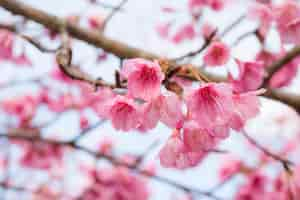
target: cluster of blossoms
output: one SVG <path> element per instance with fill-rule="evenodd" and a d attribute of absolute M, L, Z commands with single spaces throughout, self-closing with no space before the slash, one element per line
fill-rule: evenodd
<path fill-rule="evenodd" d="M 80 199 L 89 200 L 95 200 L 93 199 L 102 200 L 145 200 L 149 199 L 149 190 L 145 181 L 141 177 L 131 174 L 127 168 L 115 167 L 110 168 L 106 168 L 94 170 L 90 172 L 92 182 L 80 196 Z"/>
<path fill-rule="evenodd" d="M 158 63 L 140 59 L 131 59 L 125 61 L 120 75 L 127 80 L 127 85 L 128 91 L 126 95 L 115 94 L 112 90 L 106 89 L 100 89 L 102 99 L 97 104 L 97 111 L 100 116 L 109 119 L 115 129 L 124 131 L 137 130 L 143 132 L 155 128 L 159 121 L 163 123 L 174 131 L 172 135 L 160 153 L 160 159 L 163 166 L 170 167 L 184 168 L 194 166 L 201 161 L 204 156 L 216 146 L 220 141 L 228 136 L 230 129 L 241 130 L 247 120 L 255 116 L 259 110 L 259 103 L 257 95 L 260 92 L 254 91 L 246 93 L 235 93 L 231 85 L 224 83 L 205 83 L 195 87 L 187 83 L 182 97 L 177 96 L 176 94 L 168 91 L 162 92 L 162 83 L 164 79 L 164 75 Z"/>

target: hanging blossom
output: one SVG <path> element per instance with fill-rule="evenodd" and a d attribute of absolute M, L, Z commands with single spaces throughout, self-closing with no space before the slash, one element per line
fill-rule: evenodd
<path fill-rule="evenodd" d="M 281 4 L 277 6 L 276 5 L 274 9 L 276 24 L 282 40 L 285 43 L 299 44 L 300 42 L 299 38 L 300 30 L 300 22 L 299 24 L 300 16 L 300 8 L 299 3 L 295 2 L 297 1 L 288 0 L 286 1 L 285 1 Z"/>
<path fill-rule="evenodd" d="M 166 167 L 185 168 L 192 167 L 198 164 L 209 152 L 214 150 L 218 143 L 228 137 L 230 129 L 241 130 L 249 119 L 254 118 L 259 111 L 259 103 L 257 95 L 261 94 L 263 91 L 253 91 L 246 93 L 235 93 L 231 84 L 223 83 L 205 83 L 195 88 L 189 84 L 183 84 L 185 89 L 181 98 L 172 92 L 161 92 L 162 82 L 164 76 L 157 62 L 153 62 L 141 59 L 131 59 L 125 61 L 121 73 L 122 77 L 127 79 L 128 86 L 128 90 L 127 94 L 119 95 L 114 95 L 110 89 L 105 90 L 101 89 L 102 98 L 99 99 L 99 104 L 95 107 L 100 116 L 104 117 L 110 120 L 115 129 L 125 131 L 136 130 L 144 132 L 155 128 L 160 121 L 170 128 L 174 130 L 172 135 L 160 153 L 161 164 Z"/>

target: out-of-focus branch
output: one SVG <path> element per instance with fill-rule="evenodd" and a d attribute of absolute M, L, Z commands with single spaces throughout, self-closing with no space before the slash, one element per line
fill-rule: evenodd
<path fill-rule="evenodd" d="M 286 159 L 274 153 L 273 153 L 261 145 L 256 141 L 245 131 L 243 131 L 243 134 L 249 143 L 251 144 L 262 152 L 267 156 L 268 156 L 273 159 L 280 162 L 287 171 L 290 171 L 290 168 L 288 168 L 292 165 L 294 165 L 294 163 L 289 160 Z"/>
<path fill-rule="evenodd" d="M 113 9 L 105 19 L 103 23 L 101 28 L 102 30 L 103 31 L 104 31 L 106 27 L 109 22 L 114 16 L 115 15 L 116 15 L 127 2 L 129 0 L 122 0 L 120 4 L 114 8 Z"/>
<path fill-rule="evenodd" d="M 190 187 L 182 184 L 161 176 L 156 175 L 152 175 L 145 171 L 139 168 L 137 168 L 135 164 L 131 164 L 124 162 L 121 160 L 113 156 L 104 154 L 102 153 L 93 151 L 85 147 L 80 145 L 73 141 L 65 142 L 49 139 L 43 138 L 38 135 L 33 136 L 33 134 L 21 134 L 23 133 L 21 129 L 19 129 L 18 132 L 8 134 L 0 134 L 0 137 L 5 138 L 15 139 L 28 141 L 31 142 L 37 142 L 37 141 L 51 144 L 60 145 L 84 152 L 98 159 L 104 159 L 112 163 L 113 165 L 118 166 L 122 166 L 135 171 L 136 172 L 141 175 L 157 181 L 174 187 L 190 193 L 193 193 L 202 196 L 206 196 L 212 198 L 210 199 L 221 200 L 212 193 L 208 191 L 198 190 L 200 189 Z"/>
<path fill-rule="evenodd" d="M 183 59 L 196 56 L 196 55 L 201 53 L 203 51 L 210 45 L 214 38 L 217 32 L 217 30 L 216 30 L 207 38 L 206 38 L 202 46 L 198 49 L 194 51 L 192 51 L 188 53 L 177 58 L 176 58 L 172 60 L 176 62 L 183 60 Z"/>
<path fill-rule="evenodd" d="M 51 49 L 46 47 L 38 41 L 31 37 L 20 33 L 18 30 L 16 25 L 12 24 L 0 24 L 0 29 L 4 29 L 16 34 L 18 36 L 25 40 L 42 52 L 45 53 L 54 53 L 56 52 L 58 48 L 56 49 Z"/>
<path fill-rule="evenodd" d="M 96 31 L 91 31 L 84 29 L 77 25 L 70 23 L 66 23 L 66 31 L 73 37 L 84 41 L 97 47 L 101 48 L 105 51 L 109 52 L 121 58 L 132 58 L 139 57 L 147 59 L 162 59 L 161 57 L 152 53 L 126 45 L 126 44 L 111 39 Z M 15 14 L 20 15 L 32 20 L 45 26 L 49 29 L 53 31 L 59 32 L 62 24 L 65 23 L 65 20 L 53 15 L 48 14 L 43 11 L 34 8 L 16 0 L 0 0 L 0 6 Z M 300 95 L 295 95 L 283 93 L 279 90 L 269 90 L 265 96 L 282 102 L 287 104 L 293 108 L 298 111 L 300 110 Z M 200 73 L 203 76 L 207 77 L 212 81 L 218 82 L 225 79 L 215 76 L 195 68 L 199 73 L 194 77 L 197 81 Z M 295 57 L 300 54 L 299 50 L 289 57 L 289 59 L 293 59 Z M 285 60 L 285 57 L 277 62 L 282 62 L 281 60 Z M 176 62 L 171 64 L 176 65 Z M 81 79 L 82 74 L 80 74 Z"/>

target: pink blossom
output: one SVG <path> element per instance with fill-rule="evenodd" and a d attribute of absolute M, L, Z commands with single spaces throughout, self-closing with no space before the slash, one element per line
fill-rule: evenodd
<path fill-rule="evenodd" d="M 207 0 L 208 4 L 211 8 L 212 9 L 216 11 L 218 11 L 222 10 L 225 6 L 225 1 L 227 0 Z"/>
<path fill-rule="evenodd" d="M 194 15 L 199 15 L 199 14 L 203 8 L 203 7 L 207 5 L 207 1 L 209 0 L 190 0 L 188 1 L 188 5 L 190 12 Z"/>
<path fill-rule="evenodd" d="M 87 94 L 84 93 L 83 96 L 87 97 L 89 100 L 88 104 L 91 104 L 93 109 L 100 117 L 105 118 L 107 115 L 108 110 L 107 105 L 109 103 L 113 100 L 115 96 L 116 96 L 112 90 L 108 88 L 102 87 L 101 89 L 100 87 L 96 93 L 87 92 L 89 93 Z"/>
<path fill-rule="evenodd" d="M 0 29 L 0 61 L 4 61 L 11 60 L 14 58 L 13 53 L 14 35 L 10 32 L 6 30 Z"/>
<path fill-rule="evenodd" d="M 203 151 L 208 151 L 213 149 L 216 144 L 216 139 L 210 134 L 208 130 L 201 128 L 198 127 L 197 123 L 191 121 L 186 123 L 185 124 L 183 130 L 184 143 L 186 147 L 190 151 L 194 152 Z"/>
<path fill-rule="evenodd" d="M 112 102 L 107 105 L 107 109 L 108 109 L 107 113 L 107 117 L 111 120 L 113 127 L 118 130 L 127 131 L 134 129 L 138 127 L 139 123 L 140 112 L 135 102 L 131 99 L 130 98 L 118 95 L 112 101 Z"/>
<path fill-rule="evenodd" d="M 193 24 L 186 24 L 182 26 L 175 34 L 172 38 L 172 41 L 176 44 L 183 42 L 185 40 L 191 40 L 195 38 L 196 34 L 195 28 L 194 28 Z"/>
<path fill-rule="evenodd" d="M 130 59 L 125 61 L 122 68 L 121 75 L 126 78 L 127 78 L 128 82 L 128 91 L 129 95 L 135 98 L 139 98 L 148 101 L 154 99 L 159 96 L 160 93 L 161 83 L 164 78 L 164 74 L 162 72 L 158 63 L 149 61 L 142 59 L 136 58 L 138 59 Z"/>
<path fill-rule="evenodd" d="M 98 15 L 99 14 L 95 15 L 92 15 L 88 17 L 88 21 L 89 25 L 92 29 L 98 29 L 102 28 L 104 21 L 104 17 L 102 15 Z"/>
<path fill-rule="evenodd" d="M 206 23 L 203 24 L 201 28 L 201 35 L 206 39 L 210 38 L 214 32 L 218 29 L 213 25 L 211 24 L 206 22 Z"/>
<path fill-rule="evenodd" d="M 160 37 L 164 39 L 167 39 L 169 35 L 170 31 L 171 24 L 169 21 L 168 23 L 164 23 L 157 25 L 156 30 Z"/>
<path fill-rule="evenodd" d="M 234 91 L 237 92 L 245 92 L 255 90 L 261 86 L 263 82 L 264 78 L 264 75 L 265 71 L 263 66 L 262 63 L 256 62 L 244 62 L 237 60 L 237 62 L 239 69 L 239 75 L 237 79 L 234 79 L 230 74 L 229 79 L 233 86 Z"/>
<path fill-rule="evenodd" d="M 58 164 L 62 161 L 63 152 L 61 147 L 60 145 L 43 143 L 44 142 L 35 142 L 33 143 L 28 143 L 25 145 L 23 145 L 24 151 L 24 153 L 21 158 L 20 163 L 25 167 L 33 168 L 46 169 L 46 170 Z"/>
<path fill-rule="evenodd" d="M 217 41 L 212 43 L 205 53 L 204 58 L 204 63 L 209 66 L 216 66 L 225 65 L 228 61 L 230 57 L 230 51 L 229 47 L 225 44 L 221 42 L 217 42 Z"/>
<path fill-rule="evenodd" d="M 81 115 L 80 118 L 80 128 L 83 129 L 87 128 L 89 126 L 89 122 L 88 118 L 84 115 Z"/>
<path fill-rule="evenodd" d="M 226 125 L 229 121 L 234 110 L 232 96 L 232 89 L 229 84 L 221 83 L 208 83 L 192 91 L 188 94 L 186 98 L 186 102 L 188 110 L 188 114 L 189 118 L 196 121 L 200 127 L 209 129 L 217 126 L 221 126 Z"/>
<path fill-rule="evenodd" d="M 264 90 L 259 90 L 257 91 L 233 95 L 234 109 L 235 113 L 232 116 L 232 118 L 230 124 L 231 128 L 235 129 L 236 130 L 241 130 L 244 126 L 247 121 L 248 120 L 256 116 L 259 112 L 259 105 L 260 107 L 259 98 L 256 96 L 264 92 Z"/>
<path fill-rule="evenodd" d="M 271 26 L 271 25 L 273 18 L 273 14 L 271 9 L 268 5 L 260 3 L 253 3 L 250 8 L 249 11 L 248 16 L 249 14 L 249 18 L 256 20 L 260 23 L 259 26 L 259 31 L 261 35 L 261 36 L 265 37 Z"/>
<path fill-rule="evenodd" d="M 290 84 L 293 79 L 296 75 L 298 70 L 298 67 L 299 59 L 297 59 L 285 65 L 273 75 L 269 83 L 270 87 L 274 88 L 278 88 L 286 86 Z"/>
<path fill-rule="evenodd" d="M 146 183 L 140 176 L 136 176 L 130 173 L 129 169 L 117 167 L 107 168 L 100 169 L 94 172 L 92 177 L 96 176 L 94 180 L 91 185 L 87 187 L 85 191 L 81 194 L 80 199 L 89 200 L 96 200 L 94 199 L 101 200 L 145 200 L 149 199 L 149 191 Z"/>
<path fill-rule="evenodd" d="M 165 145 L 161 150 L 159 154 L 160 160 L 161 165 L 165 167 L 172 168 L 170 167 L 181 169 L 183 169 L 196 166 L 205 156 L 207 154 L 204 152 L 199 151 L 197 152 L 192 152 L 188 151 L 186 147 L 180 137 L 180 134 L 178 130 L 175 130 L 172 135 L 168 140 Z"/>
<path fill-rule="evenodd" d="M 169 127 L 172 128 L 180 128 L 182 125 L 184 119 L 183 110 L 183 103 L 175 93 L 170 92 L 165 95 L 162 95 L 158 98 L 157 103 L 157 107 L 159 108 L 160 112 L 160 120 Z"/>
<path fill-rule="evenodd" d="M 300 43 L 300 15 L 298 18 L 288 24 L 287 23 L 286 31 L 281 36 L 284 42 L 289 43 L 295 44 L 299 45 Z"/>
<path fill-rule="evenodd" d="M 300 7 L 298 3 L 294 1 L 288 0 L 283 3 L 275 8 L 275 17 L 280 35 L 283 41 L 284 42 L 288 43 L 293 42 L 298 42 L 299 32 L 297 31 L 298 29 L 298 21 L 300 17 Z"/>
<path fill-rule="evenodd" d="M 230 178 L 236 174 L 242 169 L 243 165 L 242 161 L 238 159 L 235 159 L 231 158 L 227 160 L 226 161 L 221 167 L 219 173 L 219 177 L 222 182 L 223 182 Z"/>
<path fill-rule="evenodd" d="M 160 108 L 158 104 L 154 101 L 150 102 L 148 102 L 142 105 L 141 112 L 140 123 L 138 129 L 143 132 L 147 131 L 151 129 L 155 128 L 160 118 Z"/>

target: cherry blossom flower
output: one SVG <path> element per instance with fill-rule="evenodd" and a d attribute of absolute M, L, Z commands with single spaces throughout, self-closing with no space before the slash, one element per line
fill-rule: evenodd
<path fill-rule="evenodd" d="M 261 90 L 233 95 L 234 109 L 234 113 L 232 116 L 230 124 L 231 128 L 235 129 L 236 130 L 241 130 L 249 119 L 254 118 L 259 112 L 259 105 L 260 107 L 259 99 L 257 95 L 261 94 L 266 90 Z"/>
<path fill-rule="evenodd" d="M 208 4 L 210 7 L 212 9 L 216 11 L 218 11 L 222 10 L 225 6 L 225 4 L 226 0 L 207 0 Z"/>
<path fill-rule="evenodd" d="M 211 135 L 207 129 L 199 128 L 196 122 L 191 121 L 184 124 L 183 133 L 185 147 L 189 149 L 188 150 L 193 152 L 204 151 L 208 151 L 213 149 L 216 144 L 217 140 Z"/>
<path fill-rule="evenodd" d="M 127 78 L 128 82 L 128 94 L 133 97 L 142 99 L 146 101 L 152 100 L 159 96 L 160 93 L 161 83 L 164 78 L 164 74 L 162 72 L 158 63 L 157 62 L 153 62 L 137 58 L 139 59 L 130 59 L 125 61 L 122 68 L 121 75 L 126 78 Z"/>
<path fill-rule="evenodd" d="M 135 102 L 131 99 L 130 98 L 118 95 L 112 101 L 112 102 L 107 105 L 107 115 L 108 119 L 110 119 L 114 128 L 118 130 L 127 131 L 138 128 L 139 123 L 140 111 L 137 106 Z"/>
<path fill-rule="evenodd" d="M 229 157 L 223 165 L 222 163 L 222 165 L 219 172 L 219 177 L 222 182 L 226 181 L 227 180 L 236 174 L 242 169 L 243 165 L 242 161 L 238 159 L 230 158 Z"/>
<path fill-rule="evenodd" d="M 229 121 L 234 110 L 232 98 L 232 88 L 229 84 L 221 83 L 208 83 L 203 85 L 196 89 L 191 91 L 186 97 L 186 102 L 188 110 L 188 117 L 198 123 L 200 127 L 209 129 L 217 126 L 221 126 L 226 125 Z"/>
<path fill-rule="evenodd" d="M 21 158 L 20 163 L 25 167 L 42 169 L 47 170 L 54 166 L 55 165 L 59 165 L 62 160 L 63 154 L 63 149 L 59 145 L 40 142 L 36 142 L 32 143 L 26 143 L 28 144 L 22 146 L 23 149 L 24 147 L 24 153 Z"/>
<path fill-rule="evenodd" d="M 278 88 L 283 87 L 289 85 L 295 76 L 296 76 L 298 69 L 299 58 L 296 58 L 291 62 L 285 65 L 272 76 L 269 83 L 270 87 L 274 88 Z"/>
<path fill-rule="evenodd" d="M 277 27 L 279 31 L 282 41 L 286 43 L 294 43 L 294 42 L 298 43 L 299 41 L 299 27 L 300 11 L 300 7 L 298 3 L 294 1 L 288 0 L 276 7 L 275 8 L 275 18 L 277 23 Z"/>
<path fill-rule="evenodd" d="M 244 92 L 256 90 L 258 88 L 262 85 L 264 78 L 265 71 L 263 66 L 262 64 L 264 63 L 254 62 L 241 62 L 243 61 L 236 60 L 238 65 L 239 71 L 239 75 L 237 79 L 234 79 L 230 74 L 229 79 L 233 86 L 234 91 L 237 92 Z"/>
<path fill-rule="evenodd" d="M 102 15 L 96 14 L 94 15 L 92 15 L 88 17 L 88 21 L 89 25 L 92 29 L 98 29 L 102 28 L 104 21 L 104 17 Z"/>
<path fill-rule="evenodd" d="M 148 102 L 142 105 L 141 112 L 140 123 L 138 129 L 139 130 L 143 132 L 145 132 L 151 129 L 155 128 L 160 118 L 160 109 L 158 104 L 154 101 L 150 102 Z"/>
<path fill-rule="evenodd" d="M 169 21 L 168 23 L 164 23 L 157 25 L 156 30 L 158 34 L 161 38 L 166 39 L 169 37 L 171 24 Z"/>
<path fill-rule="evenodd" d="M 274 18 L 271 8 L 267 5 L 262 3 L 260 3 L 254 2 L 249 9 L 249 11 L 248 15 L 250 19 L 257 20 L 259 23 L 259 31 L 261 36 L 265 37 L 271 27 L 271 24 Z"/>
<path fill-rule="evenodd" d="M 1 29 L 0 32 L 0 61 L 14 60 L 13 59 L 14 57 L 13 52 L 14 36 L 11 32 Z"/>
<path fill-rule="evenodd" d="M 149 199 L 149 190 L 145 181 L 139 176 L 132 175 L 128 169 L 119 167 L 115 167 L 111 168 L 104 168 L 96 170 L 94 173 L 96 177 L 94 181 L 88 186 L 84 192 L 80 195 L 81 199 L 88 200 L 95 200 L 93 199 L 102 200 L 145 200 Z"/>
<path fill-rule="evenodd" d="M 161 95 L 158 99 L 157 102 L 160 112 L 160 120 L 169 127 L 172 128 L 180 128 L 182 125 L 184 119 L 183 110 L 183 103 L 176 94 L 170 92 L 165 95 Z"/>
<path fill-rule="evenodd" d="M 225 44 L 221 42 L 217 42 L 217 41 L 212 43 L 205 53 L 204 58 L 203 56 L 204 62 L 205 64 L 209 66 L 216 66 L 225 65 L 228 61 L 230 57 L 230 51 L 229 47 Z"/>
<path fill-rule="evenodd" d="M 180 134 L 178 130 L 175 129 L 172 135 L 168 140 L 165 145 L 161 150 L 159 154 L 160 160 L 161 165 L 168 168 L 174 167 L 173 168 L 183 169 L 196 166 L 201 160 L 205 157 L 206 153 L 201 151 L 196 152 L 192 152 L 188 151 L 181 138 L 180 139 Z"/>
<path fill-rule="evenodd" d="M 216 27 L 211 24 L 207 22 L 206 22 L 202 25 L 201 30 L 201 34 L 203 37 L 203 38 L 207 39 L 211 37 L 217 29 Z"/>
<path fill-rule="evenodd" d="M 194 27 L 193 24 L 186 24 L 179 28 L 179 29 L 172 38 L 172 42 L 174 42 L 176 44 L 183 42 L 185 40 L 191 40 L 195 38 L 196 36 L 196 32 Z"/>

